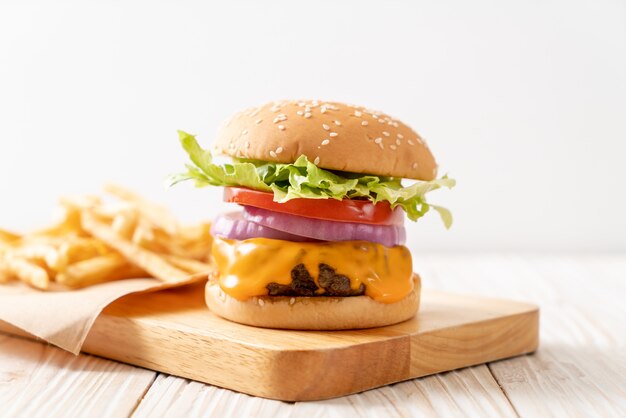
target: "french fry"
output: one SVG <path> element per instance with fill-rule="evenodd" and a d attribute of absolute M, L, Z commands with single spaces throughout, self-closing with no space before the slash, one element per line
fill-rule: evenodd
<path fill-rule="evenodd" d="M 211 224 L 207 222 L 199 223 L 200 224 L 181 227 L 177 234 L 173 238 L 170 243 L 180 250 L 176 252 L 171 251 L 173 254 L 182 255 L 193 258 L 197 260 L 208 261 L 211 249 L 213 239 L 210 233 Z"/>
<path fill-rule="evenodd" d="M 116 216 L 122 213 L 136 210 L 132 205 L 126 202 L 122 201 L 115 201 L 113 202 L 108 202 L 104 204 L 96 206 L 88 210 L 100 218 L 109 221 L 107 222 L 112 222 Z"/>
<path fill-rule="evenodd" d="M 107 184 L 104 188 L 106 192 L 122 200 L 135 206 L 144 218 L 153 224 L 164 230 L 171 235 L 175 234 L 179 227 L 177 220 L 173 216 L 170 211 L 166 208 L 151 202 L 131 191 L 118 185 L 111 184 Z"/>
<path fill-rule="evenodd" d="M 119 236 L 128 239 L 132 237 L 138 223 L 138 216 L 136 210 L 128 210 L 122 211 L 116 215 L 113 219 L 112 227 Z"/>
<path fill-rule="evenodd" d="M 103 202 L 98 196 L 75 196 L 67 197 L 61 197 L 60 202 L 63 207 L 71 213 L 77 213 L 79 217 L 81 212 L 84 210 L 89 210 L 94 212 L 98 216 L 106 219 L 110 221 L 118 214 L 124 211 L 133 210 L 132 205 L 124 201 L 112 202 Z"/>
<path fill-rule="evenodd" d="M 22 247 L 34 245 L 48 245 L 58 247 L 65 243 L 70 242 L 74 242 L 75 240 L 84 239 L 83 237 L 80 237 L 74 234 L 70 234 L 58 236 L 54 235 L 29 235 L 24 236 L 16 247 Z"/>
<path fill-rule="evenodd" d="M 191 258 L 187 258 L 179 256 L 173 255 L 164 255 L 164 258 L 168 261 L 173 265 L 186 271 L 189 273 L 208 273 L 214 270 L 213 266 L 207 263 L 196 260 Z"/>
<path fill-rule="evenodd" d="M 157 251 L 157 252 L 163 250 L 160 248 L 156 248 L 155 238 L 153 229 L 145 222 L 140 222 L 137 226 L 132 235 L 131 241 L 135 244 L 147 249 Z"/>
<path fill-rule="evenodd" d="M 51 226 L 28 234 L 28 238 L 41 236 L 44 237 L 64 237 L 70 235 L 85 235 L 81 228 L 80 217 L 80 212 L 76 208 L 63 206 L 62 211 L 57 222 Z"/>
<path fill-rule="evenodd" d="M 61 284 L 71 287 L 82 287 L 113 280 L 137 277 L 146 277 L 146 273 L 139 268 L 127 262 L 125 258 L 115 252 L 107 255 L 99 256 L 81 261 L 71 265 L 63 272 L 56 276 L 56 281 Z"/>
<path fill-rule="evenodd" d="M 200 242 L 186 245 L 183 250 L 184 254 L 189 257 L 202 261 L 208 261 L 210 257 L 212 241 L 205 242 Z"/>
<path fill-rule="evenodd" d="M 136 229 L 132 240 L 138 245 L 157 253 L 164 254 L 170 254 L 188 258 L 190 257 L 189 251 L 176 243 L 169 234 L 159 228 L 152 228 L 145 223 L 141 223 Z"/>
<path fill-rule="evenodd" d="M 12 256 L 5 256 L 5 265 L 9 272 L 24 282 L 34 287 L 45 291 L 49 286 L 50 279 L 47 271 L 42 267 L 32 262 L 20 257 Z"/>
<path fill-rule="evenodd" d="M 0 258 L 0 283 L 5 283 L 11 281 L 14 277 L 14 276 L 6 264 L 3 258 Z"/>
<path fill-rule="evenodd" d="M 203 242 L 207 241 L 211 242 L 212 236 L 210 233 L 211 223 L 207 222 L 204 222 L 193 225 L 186 225 L 181 227 L 174 238 L 178 241 L 182 243 L 192 243 Z"/>
<path fill-rule="evenodd" d="M 61 243 L 59 249 L 60 252 L 66 257 L 68 264 L 72 264 L 92 258 L 111 253 L 111 250 L 102 242 L 94 238 L 73 238 Z"/>
<path fill-rule="evenodd" d="M 80 213 L 81 210 L 88 209 L 98 206 L 102 204 L 102 200 L 98 196 L 88 195 L 84 195 L 82 196 L 66 196 L 59 199 L 60 202 L 63 207 L 72 209 L 75 211 Z"/>
<path fill-rule="evenodd" d="M 0 229 L 0 242 L 7 243 L 5 244 L 13 243 L 18 240 L 20 239 L 20 235 L 17 234 L 6 230 Z"/>
<path fill-rule="evenodd" d="M 20 236 L 11 232 L 4 230 L 0 229 L 0 255 L 14 247 L 19 240 L 20 240 Z"/>
<path fill-rule="evenodd" d="M 158 227 L 154 227 L 145 220 L 141 219 L 138 224 L 132 236 L 131 240 L 133 243 L 153 252 L 165 255 L 166 254 L 176 255 L 182 257 L 189 258 L 189 251 L 182 247 L 176 244 L 170 235 L 165 231 Z"/>
<path fill-rule="evenodd" d="M 156 278 L 165 282 L 175 282 L 184 280 L 189 276 L 187 272 L 172 265 L 165 260 L 159 255 L 151 251 L 145 249 L 128 240 L 119 237 L 111 227 L 99 220 L 90 211 L 84 211 L 82 215 L 83 228 L 102 241 L 120 253 L 130 262 L 144 270 Z"/>
<path fill-rule="evenodd" d="M 7 254 L 10 256 L 16 256 L 40 264 L 44 264 L 50 269 L 56 272 L 64 270 L 68 263 L 66 255 L 53 245 L 45 244 L 32 244 L 19 247 L 9 251 Z"/>

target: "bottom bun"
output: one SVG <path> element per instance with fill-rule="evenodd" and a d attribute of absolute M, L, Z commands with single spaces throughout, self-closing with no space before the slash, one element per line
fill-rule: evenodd
<path fill-rule="evenodd" d="M 216 281 L 209 281 L 206 287 L 205 295 L 206 303 L 212 312 L 231 321 L 254 326 L 270 328 L 310 330 L 334 330 L 378 327 L 398 323 L 412 318 L 419 308 L 421 283 L 419 276 L 414 274 L 414 290 L 398 302 L 392 303 L 381 303 L 367 296 L 335 297 L 309 297 L 265 296 L 253 297 L 244 301 L 237 300 L 223 292 Z"/>

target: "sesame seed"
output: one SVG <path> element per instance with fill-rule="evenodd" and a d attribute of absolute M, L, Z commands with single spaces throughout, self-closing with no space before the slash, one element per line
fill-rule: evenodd
<path fill-rule="evenodd" d="M 339 120 L 335 120 L 334 123 L 339 126 L 341 126 L 341 122 Z"/>
<path fill-rule="evenodd" d="M 248 134 L 248 130 L 246 129 L 245 128 L 242 132 L 242 135 L 247 135 Z"/>
<path fill-rule="evenodd" d="M 391 144 L 390 147 L 392 150 L 396 150 L 397 148 L 398 147 L 394 144 Z"/>
<path fill-rule="evenodd" d="M 354 113 L 355 116 L 360 117 L 362 116 L 362 112 L 358 111 L 357 109 Z"/>
<path fill-rule="evenodd" d="M 415 145 L 413 141 L 412 140 L 408 140 L 409 145 Z"/>
<path fill-rule="evenodd" d="M 319 156 L 314 159 L 314 163 L 315 165 L 319 164 L 320 160 Z"/>
<path fill-rule="evenodd" d="M 378 119 L 378 122 L 380 123 L 384 123 L 386 122 L 382 119 Z"/>
<path fill-rule="evenodd" d="M 377 144 L 381 144 L 382 142 L 382 138 L 380 137 L 377 138 L 373 141 Z"/>
<path fill-rule="evenodd" d="M 328 131 L 330 130 L 330 126 L 326 124 L 324 124 L 322 125 L 323 129 Z"/>
<path fill-rule="evenodd" d="M 338 135 L 338 133 L 334 132 L 329 133 L 329 136 L 332 137 L 337 137 Z"/>
<path fill-rule="evenodd" d="M 272 150 L 269 153 L 271 157 L 272 157 L 276 158 L 277 156 L 276 152 Z"/>
<path fill-rule="evenodd" d="M 397 126 L 399 126 L 397 122 L 393 122 L 392 125 L 397 128 L 399 127 Z"/>
<path fill-rule="evenodd" d="M 367 120 L 366 122 L 365 120 L 361 122 L 362 127 L 363 126 L 367 126 L 369 124 Z"/>
<path fill-rule="evenodd" d="M 326 113 L 327 109 L 326 106 L 321 106 L 320 110 L 321 112 L 322 113 Z"/>
<path fill-rule="evenodd" d="M 398 138 L 403 139 L 404 137 L 402 134 L 398 133 L 397 136 Z"/>
<path fill-rule="evenodd" d="M 385 131 L 383 131 L 382 134 L 387 137 L 390 136 L 389 132 Z"/>
<path fill-rule="evenodd" d="M 278 125 L 278 129 L 281 130 L 285 130 L 285 126 L 283 125 Z"/>
<path fill-rule="evenodd" d="M 261 306 L 264 306 L 265 303 L 264 300 L 259 298 L 258 300 L 258 304 Z"/>
<path fill-rule="evenodd" d="M 378 144 L 381 149 L 384 149 L 384 145 L 381 143 Z"/>
<path fill-rule="evenodd" d="M 398 145 L 402 144 L 401 143 L 400 139 L 396 139 L 396 144 Z"/>
<path fill-rule="evenodd" d="M 304 113 L 303 112 L 299 110 L 300 111 L 295 112 L 298 114 L 296 115 L 302 116 Z"/>
<path fill-rule="evenodd" d="M 309 112 L 305 113 L 304 116 L 305 118 L 309 118 L 311 117 L 311 113 Z"/>
<path fill-rule="evenodd" d="M 289 304 L 290 305 L 296 304 L 295 303 L 295 299 L 293 296 L 291 299 L 290 297 Z"/>
<path fill-rule="evenodd" d="M 388 121 L 387 124 L 391 126 L 393 125 L 393 122 L 392 121 Z"/>
<path fill-rule="evenodd" d="M 329 139 L 324 139 L 326 140 L 323 140 L 321 144 L 322 146 L 327 145 L 331 142 L 330 141 Z"/>
<path fill-rule="evenodd" d="M 255 123 L 258 124 L 262 123 L 262 119 L 258 119 L 258 121 L 257 119 Z"/>
<path fill-rule="evenodd" d="M 377 114 L 373 114 L 372 116 L 374 119 L 378 119 L 379 116 Z"/>
<path fill-rule="evenodd" d="M 276 151 L 276 154 L 280 154 L 284 150 L 282 146 L 280 146 L 276 149 L 275 153 Z"/>
<path fill-rule="evenodd" d="M 417 169 L 418 165 L 417 161 L 416 163 L 415 161 L 412 165 L 413 170 L 414 169 Z"/>
<path fill-rule="evenodd" d="M 280 120 L 281 119 L 277 117 L 273 119 L 273 122 L 274 124 L 279 122 Z"/>

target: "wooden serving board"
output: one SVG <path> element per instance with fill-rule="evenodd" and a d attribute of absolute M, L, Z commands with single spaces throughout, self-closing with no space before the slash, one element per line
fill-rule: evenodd
<path fill-rule="evenodd" d="M 404 380 L 514 356 L 534 351 L 538 344 L 539 311 L 536 306 L 507 300 L 493 299 L 423 290 L 420 311 L 414 319 L 396 325 L 373 329 L 341 331 L 294 331 L 257 328 L 233 323 L 215 316 L 206 307 L 203 300 L 203 284 L 197 284 L 177 289 L 127 296 L 110 305 L 96 321 L 86 340 L 83 351 L 104 357 L 262 397 L 290 401 L 315 400 L 336 397 L 369 389 Z"/>

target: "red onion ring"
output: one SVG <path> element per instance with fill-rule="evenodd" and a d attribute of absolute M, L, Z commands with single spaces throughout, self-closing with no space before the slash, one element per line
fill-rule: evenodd
<path fill-rule="evenodd" d="M 244 205 L 243 215 L 244 219 L 259 225 L 296 236 L 325 241 L 343 241 L 362 240 L 379 243 L 389 247 L 405 244 L 406 232 L 404 226 L 392 225 L 378 225 L 321 220 L 292 215 Z"/>
<path fill-rule="evenodd" d="M 242 217 L 242 212 L 234 212 L 220 215 L 216 218 L 211 227 L 211 235 L 218 236 L 223 238 L 232 239 L 243 240 L 251 238 L 265 238 L 298 242 L 307 241 L 314 241 L 309 238 L 295 235 L 285 232 L 276 230 L 247 220 Z"/>

